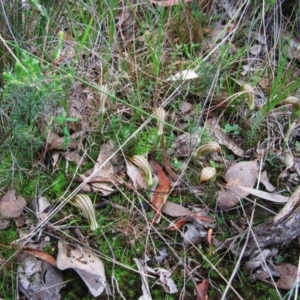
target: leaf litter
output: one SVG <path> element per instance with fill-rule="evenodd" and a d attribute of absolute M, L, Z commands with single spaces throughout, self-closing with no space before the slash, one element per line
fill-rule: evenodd
<path fill-rule="evenodd" d="M 153 224 L 160 234 L 160 225 L 166 229 L 182 230 L 181 243 L 192 248 L 202 242 L 212 245 L 215 233 L 212 229 L 219 210 L 208 201 L 216 195 L 206 195 L 209 185 L 215 187 L 214 192 L 218 194 L 217 203 L 219 208 L 226 210 L 234 207 L 250 194 L 275 202 L 278 183 L 275 188 L 266 176 L 261 176 L 260 181 L 269 193 L 254 189 L 258 177 L 257 161 L 264 159 L 270 149 L 269 145 L 259 152 L 259 146 L 251 161 L 241 161 L 249 158 L 251 151 L 246 151 L 238 139 L 226 133 L 217 123 L 213 125 L 210 121 L 203 125 L 208 129 L 211 139 L 222 145 L 223 151 L 211 154 L 209 163 L 207 155 L 201 162 L 202 170 L 210 170 L 214 176 L 219 176 L 217 182 L 202 182 L 201 188 L 197 187 L 195 182 L 186 176 L 186 169 L 193 170 L 198 181 L 201 170 L 189 160 L 193 152 L 203 140 L 199 131 L 204 128 L 196 126 L 191 130 L 185 127 L 191 120 L 188 115 L 190 111 L 193 118 L 197 118 L 195 100 L 191 95 L 186 96 L 182 87 L 181 97 L 192 103 L 181 107 L 181 117 L 176 116 L 181 131 L 177 128 L 172 131 L 172 146 L 165 150 L 174 161 L 167 164 L 164 156 L 161 165 L 153 161 L 157 175 L 146 176 L 141 167 L 136 167 L 128 160 L 120 162 L 119 157 L 106 161 L 115 151 L 113 142 L 109 141 L 101 145 L 98 158 L 93 168 L 80 175 L 80 182 L 87 181 L 81 191 L 101 194 L 106 204 L 110 202 L 105 199 L 122 189 L 131 191 L 133 198 L 142 191 L 144 199 L 150 200 L 154 216 L 149 218 L 154 224 L 146 223 L 151 229 Z M 103 263 L 98 261 L 98 273 L 93 273 L 94 269 L 90 259 L 100 260 L 90 248 L 58 241 L 59 253 L 56 261 L 70 263 L 60 268 L 73 268 L 79 273 L 93 295 L 99 295 L 108 288 L 106 281 Z M 96 111 L 102 114 L 106 113 L 108 97 L 103 93 L 95 92 L 92 88 L 76 83 L 71 87 L 70 108 L 70 116 L 80 118 L 80 126 L 87 132 L 99 131 L 98 122 L 93 119 Z M 241 12 L 229 1 L 223 1 L 219 3 L 207 4 L 208 9 L 213 10 L 217 6 L 223 18 L 212 24 L 206 36 L 207 46 L 206 51 L 210 52 L 218 41 L 223 41 L 234 55 L 239 47 L 232 40 L 226 41 L 241 23 L 235 23 Z M 80 143 L 72 136 L 66 150 L 65 139 L 54 132 L 49 133 L 45 153 L 51 152 L 54 171 L 59 171 L 60 156 L 80 167 L 85 163 L 79 152 Z M 241 66 L 246 82 L 254 73 L 255 77 L 262 68 L 262 64 L 254 61 L 263 60 L 266 52 L 267 37 L 259 32 L 250 32 L 247 37 L 255 40 L 247 50 L 246 64 Z M 166 292 L 176 294 L 180 289 L 170 277 L 169 268 L 151 269 L 147 264 L 148 260 L 134 258 L 141 276 L 143 296 L 139 299 L 152 299 L 148 281 L 147 272 L 159 277 Z M 137 23 L 133 13 L 141 4 L 133 8 L 126 6 L 119 10 L 116 17 L 118 33 L 125 45 L 127 39 L 137 28 Z M 163 78 L 177 89 L 176 84 L 189 84 L 193 81 L 201 82 L 203 78 L 198 71 L 187 68 L 180 62 L 180 67 Z M 33 287 L 28 282 L 39 287 L 41 278 L 29 277 L 35 272 L 46 275 L 46 271 L 35 261 L 23 264 L 30 271 L 27 275 L 25 269 L 20 269 L 24 296 L 31 297 L 29 290 Z M 291 289 L 295 283 L 296 266 L 283 264 L 272 267 L 275 276 L 281 278 L 275 283 L 279 289 Z M 177 194 L 172 181 L 177 181 L 176 176 L 172 177 L 170 172 L 176 163 L 180 173 L 180 186 L 187 183 L 187 190 L 184 196 L 195 195 L 193 203 L 190 199 L 181 199 L 182 204 L 172 203 L 172 197 Z M 18 218 L 21 224 L 21 215 L 26 204 L 13 195 L 16 207 L 10 208 L 4 195 L 1 199 L 3 206 L 0 214 L 8 218 Z M 209 281 L 204 273 L 195 282 L 195 286 L 195 293 L 192 298 L 201 299 L 208 299 Z M 39 223 L 44 224 L 49 221 L 48 212 L 53 206 L 44 197 L 39 197 L 36 215 Z M 298 59 L 299 40 L 290 37 L 289 32 L 286 36 L 285 50 L 288 57 Z M 102 68 L 101 56 L 94 52 L 88 59 L 90 68 L 85 76 L 89 79 L 93 77 L 92 72 L 101 72 Z M 296 198 L 280 196 L 282 202 L 289 201 L 277 218 L 286 219 L 288 212 L 296 212 Z M 286 158 L 286 168 L 278 178 L 287 177 L 295 164 L 294 156 L 290 153 L 280 154 Z M 233 154 L 239 163 L 232 159 L 225 176 L 226 184 L 222 184 L 219 175 L 223 167 L 217 164 L 229 163 L 228 157 Z M 151 1 L 151 9 L 156 6 L 163 9 L 179 4 L 179 1 Z M 64 51 L 64 61 L 75 58 L 76 49 L 69 42 Z M 112 202 L 111 206 L 120 214 L 131 215 L 133 208 L 140 208 L 133 202 L 132 208 L 121 210 L 122 206 Z M 133 37 L 145 47 L 149 46 L 149 32 L 145 32 L 142 36 Z M 259 83 L 263 90 L 270 89 L 273 78 L 260 78 Z M 171 263 L 165 250 L 156 257 L 158 264 Z M 109 84 L 102 84 L 102 78 L 98 88 L 113 94 Z M 54 299 L 59 299 L 59 289 L 51 291 L 51 283 L 47 288 Z M 123 168 L 126 163 L 127 177 L 121 174 L 118 164 Z M 121 74 L 114 77 L 120 79 L 130 79 L 129 74 Z M 228 226 L 225 219 L 224 226 L 217 234 L 222 235 Z M 118 50 L 126 59 L 130 57 L 125 47 L 123 52 Z M 168 234 L 166 243 L 172 247 L 172 237 Z M 151 38 L 158 39 L 158 29 L 152 28 L 155 33 Z M 207 119 L 212 116 L 213 110 L 208 111 L 208 115 L 200 117 Z M 213 56 L 220 51 L 218 47 L 211 52 Z M 121 57 L 116 57 L 116 63 L 121 63 Z M 276 254 L 271 250 L 268 259 Z M 226 19 L 231 19 L 231 24 L 226 24 Z M 197 211 L 200 205 L 206 209 Z M 219 110 L 217 114 L 223 115 L 224 111 Z M 169 224 L 167 228 L 161 218 Z M 271 262 L 267 267 L 271 273 Z M 134 222 L 134 228 L 140 225 Z M 50 282 L 56 275 L 51 275 Z M 150 214 L 146 212 L 145 220 Z M 149 182 L 154 183 L 151 189 Z M 49 297 L 42 295 L 43 300 Z M 70 126 L 75 131 L 76 126 Z M 41 259 L 42 255 L 35 253 Z M 12 193 L 10 189 L 6 194 Z M 45 261 L 50 258 L 43 257 Z M 35 264 L 37 268 L 32 271 Z M 163 167 L 167 172 L 163 173 Z"/>

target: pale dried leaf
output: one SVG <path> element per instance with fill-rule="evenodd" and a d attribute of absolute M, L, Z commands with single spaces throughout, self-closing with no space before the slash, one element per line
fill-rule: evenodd
<path fill-rule="evenodd" d="M 293 167 L 295 162 L 294 163 L 294 158 L 292 154 L 291 153 L 286 151 L 284 154 L 285 165 L 286 167 L 284 171 L 279 175 L 278 179 L 285 177 L 288 175 L 288 170 L 289 170 Z"/>
<path fill-rule="evenodd" d="M 102 166 L 102 165 L 114 152 L 114 145 L 112 141 L 110 141 L 101 146 L 100 150 L 96 163 L 94 167 L 94 171 L 98 171 L 97 172 L 95 176 L 102 177 L 108 177 L 114 173 L 114 169 L 112 163 L 109 161 L 105 163 L 106 164 Z"/>
<path fill-rule="evenodd" d="M 257 55 L 261 52 L 262 48 L 262 46 L 258 44 L 256 44 L 252 46 L 249 51 L 252 55 Z"/>
<path fill-rule="evenodd" d="M 111 158 L 108 162 L 106 162 L 109 157 L 114 153 L 114 146 L 111 140 L 107 143 L 102 145 L 96 162 L 94 168 L 89 170 L 83 175 L 78 174 L 82 181 L 84 181 L 94 172 L 94 176 L 89 178 L 88 185 L 85 185 L 82 189 L 82 191 L 88 191 L 101 192 L 105 197 L 115 191 L 113 187 L 115 183 L 120 184 L 120 182 L 114 174 L 115 172 L 113 165 L 111 161 L 117 162 L 115 157 Z"/>
<path fill-rule="evenodd" d="M 30 255 L 25 258 L 22 264 L 19 265 L 18 270 L 18 283 L 20 291 L 25 295 L 27 299 L 34 300 L 41 300 L 39 299 L 48 300 L 58 300 L 62 298 L 59 293 L 62 288 L 66 286 L 66 284 L 63 279 L 62 273 L 56 268 L 44 261 L 42 261 Z"/>
<path fill-rule="evenodd" d="M 47 219 L 48 213 L 46 211 L 50 206 L 51 205 L 50 203 L 45 197 L 39 196 L 36 200 L 36 205 L 35 209 L 38 220 L 43 221 Z"/>
<path fill-rule="evenodd" d="M 207 237 L 207 231 L 204 226 L 192 224 L 186 224 L 185 226 L 189 229 L 184 233 L 183 238 L 184 244 L 188 246 L 189 245 L 196 245 L 200 243 L 201 242 L 206 241 Z"/>
<path fill-rule="evenodd" d="M 125 159 L 126 166 L 126 170 L 127 174 L 132 181 L 134 187 L 137 187 L 137 178 L 141 173 L 138 167 L 137 167 L 130 161 Z M 145 184 L 146 186 L 146 181 Z"/>
<path fill-rule="evenodd" d="M 271 201 L 277 203 L 286 203 L 289 199 L 289 197 L 287 197 L 271 193 L 266 192 L 251 188 L 239 185 L 239 188 L 253 195 L 263 199 Z"/>
<path fill-rule="evenodd" d="M 65 155 L 63 155 L 67 161 L 74 162 L 79 166 L 84 164 L 84 162 L 83 158 L 79 155 L 77 151 L 69 151 L 65 153 L 63 154 Z"/>
<path fill-rule="evenodd" d="M 268 192 L 273 192 L 277 189 L 270 183 L 269 178 L 266 171 L 263 171 L 261 174 L 260 181 L 265 187 L 266 188 Z"/>
<path fill-rule="evenodd" d="M 0 213 L 2 217 L 9 218 L 17 218 L 21 215 L 26 204 L 26 200 L 20 195 L 16 195 L 16 191 L 14 190 L 8 190 L 6 194 L 1 198 L 0 203 Z"/>
<path fill-rule="evenodd" d="M 194 105 L 186 101 L 183 101 L 181 104 L 180 110 L 183 115 L 185 115 L 193 110 L 194 106 Z"/>
<path fill-rule="evenodd" d="M 147 269 L 148 273 L 152 274 L 157 275 L 160 277 L 160 281 L 164 288 L 165 292 L 169 293 L 170 294 L 177 293 L 178 291 L 177 287 L 174 281 L 171 277 L 171 275 L 170 271 L 167 270 L 162 268 L 152 268 L 147 265 L 147 261 L 145 258 L 145 265 Z"/>
<path fill-rule="evenodd" d="M 178 289 L 174 281 L 170 276 L 171 276 L 170 272 L 164 269 L 158 269 L 160 278 L 160 281 L 163 286 L 166 293 L 173 294 L 178 292 Z"/>
<path fill-rule="evenodd" d="M 191 134 L 186 133 L 179 135 L 173 143 L 171 149 L 170 154 L 175 154 L 176 157 L 188 157 L 194 149 L 196 145 L 200 142 L 201 139 L 199 134 L 196 130 L 195 133 Z"/>
<path fill-rule="evenodd" d="M 214 28 L 210 34 L 210 42 L 213 44 L 217 42 L 218 40 L 222 40 L 225 37 L 226 33 L 226 28 L 223 24 L 222 26 L 221 20 L 220 22 L 216 22 L 213 27 Z"/>
<path fill-rule="evenodd" d="M 168 255 L 167 249 L 165 247 L 163 248 L 160 250 L 159 249 L 159 253 L 160 255 L 155 257 L 155 258 L 157 262 L 158 263 L 160 264 Z"/>
<path fill-rule="evenodd" d="M 139 300 L 152 300 L 148 283 L 148 280 L 146 275 L 147 271 L 146 272 L 146 267 L 144 267 L 142 263 L 139 259 L 135 258 L 133 258 L 133 259 L 137 266 L 139 271 L 142 282 L 142 290 L 143 294 L 140 298 L 139 296 Z"/>
<path fill-rule="evenodd" d="M 263 34 L 258 33 L 260 32 L 255 32 L 257 33 L 253 34 L 254 38 L 261 44 L 266 44 L 266 36 Z"/>
<path fill-rule="evenodd" d="M 195 71 L 191 70 L 184 70 L 166 79 L 166 81 L 172 81 L 183 80 L 187 80 L 194 79 L 199 77 Z"/>
<path fill-rule="evenodd" d="M 91 293 L 94 297 L 98 297 L 102 293 L 106 287 L 106 282 L 104 266 L 102 262 L 97 255 L 92 252 L 90 248 L 79 246 L 75 246 L 66 242 L 58 241 L 58 246 L 57 267 L 61 270 L 63 270 L 71 268 L 75 270 L 85 283 Z"/>
<path fill-rule="evenodd" d="M 11 225 L 11 220 L 9 220 L 5 218 L 0 217 L 0 230 L 3 230 L 9 228 Z"/>

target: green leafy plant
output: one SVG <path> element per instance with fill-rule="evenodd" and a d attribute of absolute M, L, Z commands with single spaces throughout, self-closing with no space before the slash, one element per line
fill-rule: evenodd
<path fill-rule="evenodd" d="M 238 124 L 231 125 L 228 123 L 227 123 L 224 128 L 225 133 L 231 133 L 235 135 L 238 135 L 239 134 L 241 130 Z"/>
<path fill-rule="evenodd" d="M 63 96 L 64 76 L 58 73 L 46 73 L 47 69 L 42 68 L 40 61 L 26 52 L 22 52 L 20 60 L 15 63 L 15 67 L 5 71 L 3 75 L 5 83 L 1 100 L 1 108 L 0 112 L 2 120 L 7 126 L 11 133 L 4 142 L 2 146 L 5 149 L 13 153 L 14 158 L 22 165 L 24 165 L 24 156 L 30 158 L 40 147 L 44 141 L 46 133 L 48 119 L 57 104 L 61 103 Z"/>
<path fill-rule="evenodd" d="M 68 127 L 68 122 L 78 122 L 79 120 L 78 118 L 70 117 L 67 116 L 67 112 L 64 111 L 58 115 L 55 119 L 56 123 L 60 126 L 62 127 L 64 138 L 63 148 L 66 149 L 71 139 L 70 134 Z"/>

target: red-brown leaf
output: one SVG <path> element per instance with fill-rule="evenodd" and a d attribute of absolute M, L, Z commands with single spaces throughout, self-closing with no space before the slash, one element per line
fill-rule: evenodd
<path fill-rule="evenodd" d="M 207 238 L 208 243 L 211 247 L 211 243 L 213 230 L 212 228 L 211 228 L 208 229 Z"/>
<path fill-rule="evenodd" d="M 207 295 L 209 284 L 208 280 L 204 279 L 203 279 L 202 283 L 198 284 L 196 290 L 196 298 L 197 296 L 196 300 L 208 300 L 208 295 Z"/>
<path fill-rule="evenodd" d="M 171 230 L 176 230 L 182 226 L 187 223 L 186 219 L 179 219 L 179 220 L 175 222 L 176 223 L 168 228 Z"/>
<path fill-rule="evenodd" d="M 153 161 L 155 167 L 157 171 L 157 173 L 159 180 L 159 184 L 155 192 L 155 194 L 153 198 L 151 203 L 153 209 L 156 214 L 154 218 L 153 222 L 157 224 L 160 220 L 161 216 L 161 211 L 164 204 L 167 198 L 170 189 L 171 183 L 170 181 L 163 171 L 161 167 L 157 162 Z"/>
<path fill-rule="evenodd" d="M 52 265 L 52 266 L 57 267 L 55 258 L 54 258 L 49 254 L 43 251 L 26 247 L 22 249 L 24 250 L 24 251 L 33 255 L 47 262 Z"/>

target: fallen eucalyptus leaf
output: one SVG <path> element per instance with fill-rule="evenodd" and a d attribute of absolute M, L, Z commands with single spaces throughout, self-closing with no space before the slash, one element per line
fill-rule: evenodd
<path fill-rule="evenodd" d="M 184 70 L 166 79 L 166 81 L 172 81 L 183 80 L 187 80 L 194 79 L 199 77 L 195 71 L 191 70 Z M 170 0 L 173 1 L 179 1 L 177 0 Z M 189 2 L 193 1 L 191 0 L 187 1 Z M 150 0 L 152 1 L 154 0 Z"/>
<path fill-rule="evenodd" d="M 58 241 L 57 267 L 61 270 L 69 269 L 70 268 L 75 270 L 85 283 L 91 293 L 94 297 L 98 297 L 107 287 L 104 267 L 102 262 L 97 255 L 93 252 L 89 248 L 81 246 L 75 246 L 69 243 Z"/>
<path fill-rule="evenodd" d="M 266 171 L 263 171 L 261 174 L 260 181 L 265 187 L 266 188 L 268 192 L 274 192 L 276 189 L 270 182 Z"/>
<path fill-rule="evenodd" d="M 155 214 L 153 221 L 154 224 L 158 224 L 161 218 L 161 212 L 168 196 L 169 191 L 171 186 L 171 183 L 167 176 L 164 173 L 162 169 L 159 164 L 154 161 L 153 162 L 157 171 L 157 175 L 159 179 L 159 184 L 156 189 L 155 192 L 154 196 L 152 197 L 151 202 L 152 207 Z"/>
<path fill-rule="evenodd" d="M 139 296 L 139 300 L 152 300 L 148 283 L 148 280 L 146 275 L 147 271 L 146 272 L 146 267 L 144 267 L 142 263 L 139 259 L 135 258 L 133 258 L 133 259 L 137 266 L 139 271 L 142 282 L 142 290 L 143 294 L 140 298 Z"/>
<path fill-rule="evenodd" d="M 279 195 L 266 192 L 251 188 L 239 185 L 239 188 L 253 195 L 263 199 L 271 201 L 277 203 L 286 203 L 289 199 L 289 197 L 287 197 Z"/>
<path fill-rule="evenodd" d="M 202 283 L 198 284 L 196 288 L 196 300 L 208 300 L 208 296 L 207 294 L 209 286 L 209 284 L 208 280 L 204 279 L 203 279 Z"/>
<path fill-rule="evenodd" d="M 298 274 L 298 267 L 288 263 L 283 263 L 283 264 L 275 266 L 275 267 L 279 274 L 279 280 L 275 282 L 276 286 L 280 289 L 289 290 L 293 288 L 296 288 L 300 286 L 300 284 L 297 280 L 299 275 Z"/>
<path fill-rule="evenodd" d="M 137 179 L 138 175 L 140 172 L 139 168 L 138 168 L 130 161 L 126 159 L 125 160 L 126 166 L 126 170 L 127 174 L 132 181 L 134 187 L 137 187 Z"/>
<path fill-rule="evenodd" d="M 182 206 L 183 205 L 178 204 L 168 201 L 166 201 L 162 209 L 162 212 L 172 217 L 179 217 L 186 216 L 193 213 L 193 212 Z"/>
<path fill-rule="evenodd" d="M 4 194 L 0 201 L 0 215 L 6 218 L 17 218 L 21 215 L 26 204 L 26 200 L 20 195 L 16 195 L 16 191 L 14 190 L 8 190 L 6 194 Z"/>
<path fill-rule="evenodd" d="M 225 175 L 225 179 L 227 183 L 224 189 L 220 191 L 217 199 L 218 205 L 223 209 L 229 208 L 234 206 L 239 203 L 240 200 L 247 196 L 250 193 L 238 187 L 241 186 L 253 188 L 256 182 L 258 176 L 257 165 L 257 161 L 255 160 L 253 161 L 248 161 L 240 162 L 236 164 L 229 168 Z"/>

